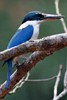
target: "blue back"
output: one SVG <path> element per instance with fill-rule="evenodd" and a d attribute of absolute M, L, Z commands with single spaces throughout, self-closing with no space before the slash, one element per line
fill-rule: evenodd
<path fill-rule="evenodd" d="M 7 49 L 18 45 L 27 41 L 32 37 L 33 33 L 33 26 L 32 25 L 28 25 L 28 26 L 22 29 L 17 30 L 17 31 L 11 39 L 7 47 Z"/>

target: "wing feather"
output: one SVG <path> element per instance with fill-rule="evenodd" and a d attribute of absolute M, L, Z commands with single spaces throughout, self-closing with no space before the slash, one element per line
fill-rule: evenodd
<path fill-rule="evenodd" d="M 33 33 L 33 26 L 32 25 L 28 25 L 28 26 L 22 29 L 17 30 L 17 31 L 11 39 L 7 47 L 7 49 L 18 45 L 27 41 L 32 37 Z"/>

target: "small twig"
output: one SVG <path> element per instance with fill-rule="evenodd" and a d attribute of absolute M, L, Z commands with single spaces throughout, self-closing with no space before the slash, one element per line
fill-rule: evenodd
<path fill-rule="evenodd" d="M 55 100 L 59 100 L 61 98 L 65 95 L 67 94 L 67 69 L 64 76 L 64 89 L 58 96 L 57 95 Z"/>
<path fill-rule="evenodd" d="M 65 95 L 67 94 L 67 69 L 64 76 L 64 90 L 57 96 L 56 96 L 55 100 L 59 100 L 61 98 Z"/>
<path fill-rule="evenodd" d="M 59 0 L 55 0 L 55 5 L 56 13 L 59 15 L 61 15 L 59 8 Z M 64 19 L 62 19 L 64 18 L 60 19 L 64 30 L 65 32 L 66 33 L 67 33 L 67 29 Z"/>
<path fill-rule="evenodd" d="M 59 72 L 57 76 L 57 77 L 54 88 L 54 95 L 53 100 L 56 100 L 57 94 L 57 90 L 59 83 L 61 74 L 62 66 L 61 64 L 59 67 Z"/>
<path fill-rule="evenodd" d="M 64 89 L 56 98 L 55 100 L 59 100 L 61 98 L 66 94 L 67 94 L 67 89 Z"/>
<path fill-rule="evenodd" d="M 21 88 L 25 82 L 46 82 L 54 79 L 58 76 L 54 76 L 47 79 L 28 79 L 30 75 L 30 73 L 28 72 L 26 77 L 23 77 L 15 86 L 12 91 L 9 92 L 9 94 L 15 93 L 17 89 Z"/>
<path fill-rule="evenodd" d="M 54 79 L 58 76 L 53 76 L 53 77 L 46 79 L 33 79 L 23 80 L 26 82 L 46 82 Z"/>
<path fill-rule="evenodd" d="M 58 100 L 63 97 L 63 96 L 67 94 L 67 69 L 64 76 L 64 89 L 57 97 L 57 86 L 56 89 L 56 95 L 54 95 L 54 99 L 52 100 Z M 58 84 L 57 85 L 58 87 Z M 55 91 L 55 90 L 54 89 L 54 91 Z"/>
<path fill-rule="evenodd" d="M 64 76 L 64 89 L 67 89 L 67 69 Z"/>
<path fill-rule="evenodd" d="M 30 75 L 30 73 L 28 71 L 26 78 L 25 76 L 17 83 L 13 89 L 13 90 L 10 91 L 9 94 L 15 93 L 17 89 L 21 88 L 25 82 L 26 81 L 27 81 Z"/>

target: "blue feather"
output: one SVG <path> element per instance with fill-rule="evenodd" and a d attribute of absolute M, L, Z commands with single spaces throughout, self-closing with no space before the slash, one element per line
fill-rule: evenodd
<path fill-rule="evenodd" d="M 12 71 L 12 59 L 11 59 L 7 61 L 8 66 L 7 79 L 6 86 L 6 88 L 7 90 L 10 83 L 10 78 Z"/>
<path fill-rule="evenodd" d="M 32 37 L 33 33 L 33 26 L 32 25 L 28 25 L 28 26 L 22 29 L 17 30 L 17 31 L 11 39 L 7 47 L 8 50 L 10 48 L 16 46 L 27 41 Z M 3 66 L 6 62 L 8 64 L 8 68 L 7 77 L 6 89 L 8 89 L 10 82 L 10 78 L 12 70 L 12 59 L 13 58 L 9 59 L 5 61 L 4 60 Z"/>
<path fill-rule="evenodd" d="M 7 47 L 7 49 L 18 45 L 27 41 L 32 37 L 33 33 L 33 26 L 32 25 L 28 25 L 28 26 L 22 29 L 18 29 L 17 31 L 12 38 L 9 43 Z"/>

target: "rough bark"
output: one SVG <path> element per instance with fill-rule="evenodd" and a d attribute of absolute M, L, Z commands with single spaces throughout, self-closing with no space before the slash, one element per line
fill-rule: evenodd
<path fill-rule="evenodd" d="M 67 46 L 67 34 L 66 34 L 62 33 L 64 34 L 59 34 L 50 36 L 40 39 L 39 39 L 35 41 L 30 41 L 20 45 L 9 50 L 7 50 L 0 52 L 0 61 L 8 59 L 12 57 L 19 56 L 19 55 L 31 52 L 34 52 L 28 57 L 29 58 L 25 60 L 22 64 L 18 66 L 18 68 L 11 76 L 11 81 L 8 89 L 8 91 L 5 87 L 6 82 L 3 83 L 0 87 L 0 98 L 2 98 L 8 94 L 8 93 L 15 85 L 22 77 L 26 75 L 27 72 L 31 70 L 34 66 L 36 64 L 41 60 L 50 55 L 56 51 L 63 48 Z"/>
<path fill-rule="evenodd" d="M 55 49 L 60 49 L 67 46 L 67 32 L 66 34 L 62 33 L 63 34 L 59 34 L 45 37 L 44 38 L 33 41 L 30 41 L 22 44 L 18 46 L 16 46 L 10 49 L 2 51 L 1 53 L 0 51 L 0 61 L 8 59 L 12 57 L 18 56 L 22 54 L 25 54 L 29 52 L 40 51 L 49 51 L 49 50 L 53 51 L 54 49 L 57 50 Z"/>

